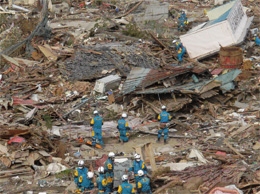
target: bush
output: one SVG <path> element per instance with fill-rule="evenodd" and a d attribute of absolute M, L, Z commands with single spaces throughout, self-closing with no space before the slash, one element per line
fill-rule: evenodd
<path fill-rule="evenodd" d="M 146 33 L 142 31 L 138 28 L 136 24 L 128 24 L 127 23 L 126 28 L 127 29 L 123 30 L 123 34 L 125 35 L 134 37 L 139 38 L 144 38 L 146 35 Z"/>

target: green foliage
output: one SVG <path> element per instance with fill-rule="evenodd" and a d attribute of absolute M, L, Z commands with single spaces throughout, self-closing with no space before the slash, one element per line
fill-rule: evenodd
<path fill-rule="evenodd" d="M 118 117 L 117 113 L 112 110 L 108 110 L 110 111 L 104 116 L 104 120 L 114 120 L 118 119 Z"/>
<path fill-rule="evenodd" d="M 101 0 L 95 0 L 94 3 L 98 6 L 100 6 L 101 5 L 103 1 Z"/>
<path fill-rule="evenodd" d="M 0 49 L 3 50 L 4 50 L 17 43 L 22 40 L 22 33 L 20 29 L 18 28 L 20 27 L 15 27 L 11 28 L 7 33 L 7 31 L 2 33 L 5 33 L 4 37 L 1 38 L 3 38 L 0 42 Z"/>
<path fill-rule="evenodd" d="M 66 170 L 65 170 L 59 173 L 55 174 L 55 177 L 59 179 L 69 179 L 70 180 L 72 176 L 73 178 L 73 169 L 68 169 Z"/>
<path fill-rule="evenodd" d="M 49 129 L 53 128 L 52 127 L 52 123 L 50 115 L 45 114 L 44 116 L 43 114 L 43 118 L 46 123 L 46 127 Z"/>
<path fill-rule="evenodd" d="M 8 15 L 6 14 L 0 14 L 0 33 L 4 31 L 5 30 L 4 26 L 7 22 Z"/>
<path fill-rule="evenodd" d="M 123 34 L 129 36 L 135 37 L 138 38 L 142 38 L 146 37 L 146 33 L 140 30 L 136 24 L 135 24 L 129 23 L 131 24 L 127 24 L 125 30 L 123 30 Z"/>

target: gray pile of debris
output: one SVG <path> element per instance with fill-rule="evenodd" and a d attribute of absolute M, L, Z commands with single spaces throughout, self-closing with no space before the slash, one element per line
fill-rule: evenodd
<path fill-rule="evenodd" d="M 116 152 L 115 191 L 120 183 L 121 172 L 129 167 L 134 153 L 140 153 L 147 165 L 151 176 L 153 193 L 259 193 L 259 152 L 260 82 L 259 49 L 257 41 L 252 38 L 258 33 L 259 23 L 257 1 L 178 1 L 172 0 L 161 2 L 156 0 L 148 1 L 65 1 L 16 0 L 0 3 L 0 167 L 0 191 L 6 193 L 37 192 L 54 193 L 73 192 L 74 188 L 72 171 L 80 158 L 84 159 L 88 168 L 94 171 L 106 161 L 108 152 L 112 150 Z M 103 150 L 91 147 L 91 128 L 89 124 L 93 112 L 97 108 L 104 118 L 103 135 L 106 146 Z M 158 129 L 157 115 L 161 112 L 161 105 L 167 105 L 167 109 L 173 117 L 169 125 L 169 141 L 167 146 L 155 142 Z M 118 143 L 117 121 L 123 112 L 127 112 L 129 124 L 132 129 L 129 142 L 122 145 Z M 176 38 L 180 39 L 188 51 L 181 64 L 177 59 L 177 52 L 171 41 Z M 186 12 L 190 25 L 183 31 L 178 31 L 178 15 L 180 11 Z"/>

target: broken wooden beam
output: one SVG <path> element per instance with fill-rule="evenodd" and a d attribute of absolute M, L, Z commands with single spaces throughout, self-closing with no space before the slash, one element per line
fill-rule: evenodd
<path fill-rule="evenodd" d="M 144 1 L 143 0 L 141 1 L 135 5 L 135 6 L 125 13 L 124 14 L 114 18 L 116 19 L 126 16 L 132 12 L 136 9 L 137 9 L 139 5 L 142 5 L 140 4 Z"/>
<path fill-rule="evenodd" d="M 162 47 L 163 47 L 163 49 L 168 47 L 164 45 L 152 32 L 149 32 L 149 33 L 154 40 Z"/>
<path fill-rule="evenodd" d="M 223 142 L 234 152 L 242 158 L 245 158 L 243 155 L 239 153 L 237 149 L 236 149 L 229 143 L 227 139 L 223 139 L 225 140 Z"/>

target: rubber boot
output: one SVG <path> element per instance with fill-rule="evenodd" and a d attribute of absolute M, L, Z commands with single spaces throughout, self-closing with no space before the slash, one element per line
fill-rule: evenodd
<path fill-rule="evenodd" d="M 165 138 L 164 140 L 164 144 L 167 144 L 167 140 Z"/>
<path fill-rule="evenodd" d="M 158 138 L 156 142 L 160 142 L 160 138 Z"/>

